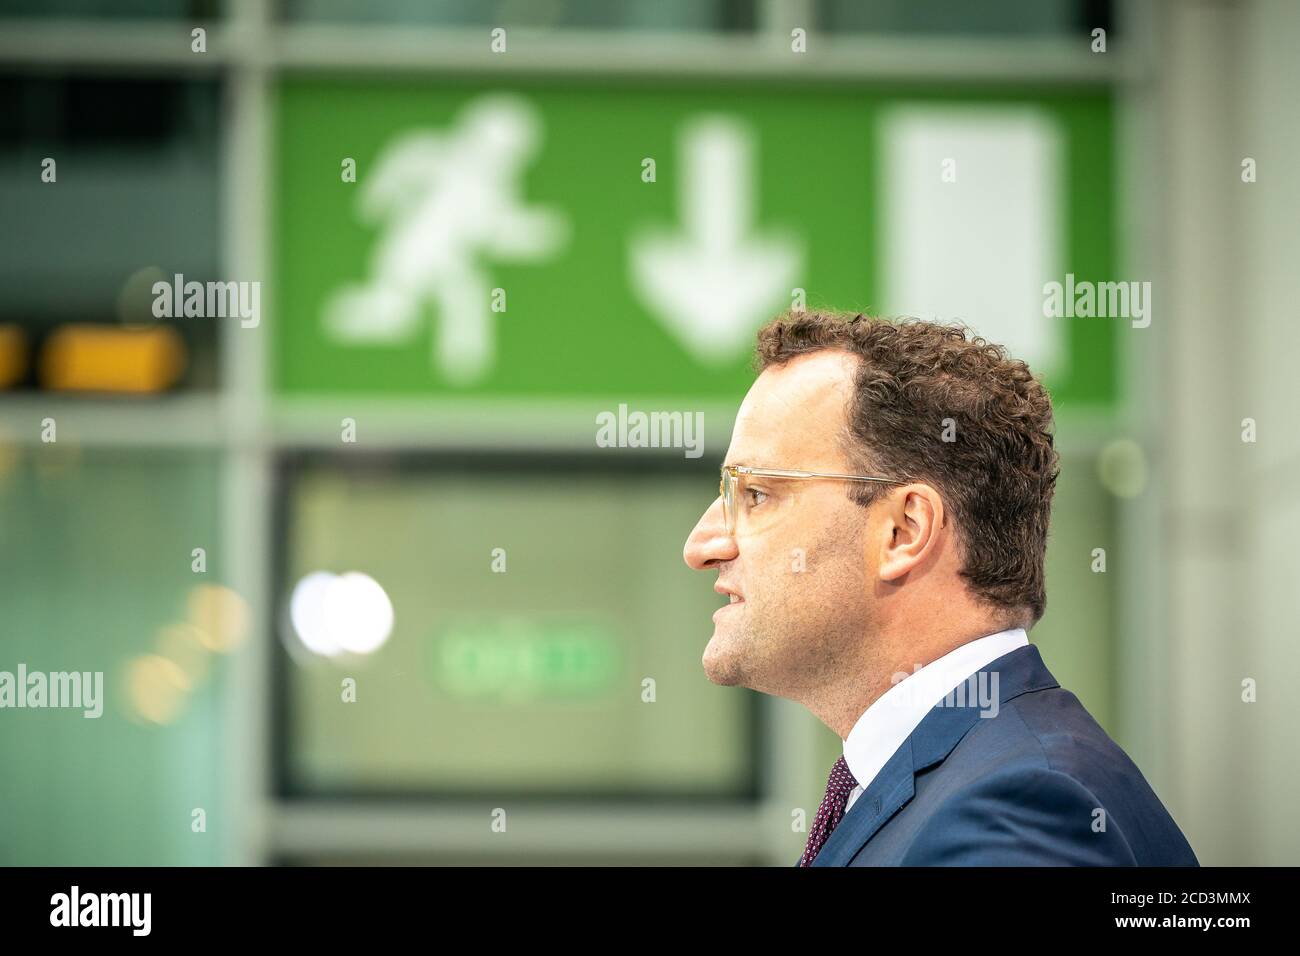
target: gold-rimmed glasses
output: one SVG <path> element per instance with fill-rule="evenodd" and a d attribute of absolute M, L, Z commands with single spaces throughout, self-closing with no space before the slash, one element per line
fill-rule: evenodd
<path fill-rule="evenodd" d="M 817 479 L 883 483 L 903 485 L 905 481 L 884 477 L 733 465 L 724 465 L 721 469 L 720 490 L 727 535 L 736 536 L 738 526 L 742 533 L 751 533 L 768 527 L 787 511 L 794 502 L 798 481 Z"/>

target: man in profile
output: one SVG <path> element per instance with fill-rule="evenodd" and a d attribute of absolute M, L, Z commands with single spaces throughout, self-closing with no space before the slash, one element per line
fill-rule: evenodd
<path fill-rule="evenodd" d="M 1058 472 L 1050 397 L 1025 364 L 960 327 L 816 312 L 781 315 L 758 334 L 758 377 L 740 407 L 723 469 L 720 493 L 688 537 L 683 556 L 693 569 L 717 571 L 715 590 L 726 597 L 702 659 L 709 680 L 797 700 L 844 740 L 799 865 L 1198 865 L 1193 850 L 1139 770 L 1069 691 L 1061 688 L 1026 635 L 1046 606 L 1044 563 L 1051 504 Z"/>

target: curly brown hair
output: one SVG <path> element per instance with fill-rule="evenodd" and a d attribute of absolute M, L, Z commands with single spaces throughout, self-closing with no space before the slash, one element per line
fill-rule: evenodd
<path fill-rule="evenodd" d="M 801 354 L 830 349 L 847 351 L 860 357 L 844 440 L 851 464 L 867 473 L 926 482 L 940 493 L 959 533 L 962 576 L 977 599 L 1008 612 L 1007 623 L 1030 627 L 1045 613 L 1046 597 L 1044 564 L 1051 505 L 1059 469 L 1053 434 L 1053 414 L 1049 394 L 1023 361 L 1010 359 L 1004 347 L 986 342 L 966 327 L 915 320 L 894 321 L 852 313 L 815 311 L 783 313 L 758 332 L 756 370 L 782 364 Z M 851 482 L 850 497 L 865 507 L 888 492 L 888 486 Z"/>

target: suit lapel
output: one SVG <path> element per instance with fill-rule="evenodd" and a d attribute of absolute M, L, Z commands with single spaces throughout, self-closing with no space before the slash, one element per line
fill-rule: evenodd
<path fill-rule="evenodd" d="M 912 798 L 914 791 L 912 740 L 908 737 L 856 801 L 833 831 L 811 865 L 816 866 L 844 866 L 874 835 L 884 823 Z"/>
<path fill-rule="evenodd" d="M 915 792 L 915 775 L 945 759 L 957 744 L 981 717 L 983 706 L 976 699 L 968 699 L 963 706 L 948 706 L 942 701 L 933 707 L 880 771 L 837 826 L 811 865 L 816 866 L 846 866 L 889 819 L 911 800 Z M 1046 667 L 1036 646 L 1030 644 L 996 659 L 977 673 L 991 676 L 978 679 L 991 689 L 992 675 L 996 675 L 999 706 L 1027 692 L 1060 686 Z"/>

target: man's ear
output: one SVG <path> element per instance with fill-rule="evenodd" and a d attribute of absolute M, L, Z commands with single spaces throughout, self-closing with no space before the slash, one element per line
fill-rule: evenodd
<path fill-rule="evenodd" d="M 915 482 L 896 490 L 882 502 L 879 565 L 879 576 L 882 581 L 898 580 L 923 563 L 938 545 L 939 539 L 946 525 L 946 519 L 942 497 L 932 486 Z"/>

